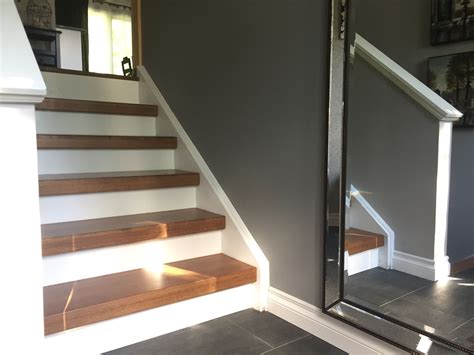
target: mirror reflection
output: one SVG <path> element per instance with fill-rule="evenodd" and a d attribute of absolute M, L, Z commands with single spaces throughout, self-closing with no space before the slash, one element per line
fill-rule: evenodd
<path fill-rule="evenodd" d="M 352 0 L 351 5 L 350 51 L 347 55 L 349 64 L 346 109 L 347 130 L 344 265 L 344 299 L 450 341 L 467 349 L 474 350 L 474 187 L 474 71 L 474 0 Z"/>

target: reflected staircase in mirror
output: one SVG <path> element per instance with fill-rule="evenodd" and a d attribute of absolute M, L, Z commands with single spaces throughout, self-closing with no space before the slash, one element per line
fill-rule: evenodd
<path fill-rule="evenodd" d="M 44 279 L 44 321 L 48 353 L 97 353 L 107 351 L 250 307 L 257 307 L 257 262 L 248 256 L 250 252 L 236 241 L 240 236 L 224 208 L 210 202 L 216 200 L 198 164 L 192 163 L 182 139 L 165 116 L 161 117 L 161 109 L 141 80 L 128 80 L 107 76 L 54 72 L 42 72 L 48 87 L 49 98 L 36 106 L 40 199 Z M 231 230 L 225 235 L 229 220 Z"/>
<path fill-rule="evenodd" d="M 384 247 L 385 243 L 384 242 L 385 237 L 383 235 L 371 232 L 353 228 L 351 228 L 345 231 L 345 268 L 349 276 L 374 268 L 379 266 L 379 254 L 380 248 Z"/>

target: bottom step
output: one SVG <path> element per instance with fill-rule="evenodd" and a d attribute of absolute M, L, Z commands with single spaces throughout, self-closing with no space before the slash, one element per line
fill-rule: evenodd
<path fill-rule="evenodd" d="M 44 292 L 45 335 L 47 335 L 137 312 L 169 304 L 239 286 L 256 282 L 256 268 L 222 254 L 208 256 L 165 264 L 161 269 L 154 270 L 148 269 L 140 269 L 45 287 Z"/>

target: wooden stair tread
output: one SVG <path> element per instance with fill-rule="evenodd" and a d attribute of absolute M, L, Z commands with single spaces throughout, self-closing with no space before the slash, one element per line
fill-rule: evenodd
<path fill-rule="evenodd" d="M 196 208 L 185 209 L 141 214 L 95 219 L 42 225 L 42 242 L 43 256 L 53 255 L 89 249 L 119 245 L 155 239 L 159 239 L 225 229 L 225 217 L 211 212 Z"/>
<path fill-rule="evenodd" d="M 119 191 L 150 189 L 189 186 L 195 186 L 199 185 L 199 173 L 171 169 L 169 170 L 155 170 L 112 172 L 79 173 L 75 174 L 53 174 L 39 175 L 39 188 L 40 196 L 62 195 L 69 194 L 91 193 Z"/>
<path fill-rule="evenodd" d="M 345 232 L 345 250 L 351 255 L 374 249 L 384 246 L 384 236 L 380 234 L 365 231 L 358 229 L 351 228 Z"/>
<path fill-rule="evenodd" d="M 135 81 L 139 81 L 138 77 L 128 77 L 112 74 L 99 73 L 68 69 L 59 68 L 44 66 L 40 66 L 40 70 L 43 72 L 49 72 L 61 74 L 75 75 L 93 77 L 122 80 Z"/>
<path fill-rule="evenodd" d="M 44 298 L 45 334 L 47 335 L 149 309 L 255 282 L 256 278 L 256 268 L 222 254 L 208 256 L 165 264 L 160 270 L 140 269 L 55 285 L 43 287 Z"/>
<path fill-rule="evenodd" d="M 56 98 L 45 98 L 43 102 L 36 105 L 36 110 L 43 111 L 75 112 L 86 113 L 108 114 L 136 116 L 143 116 L 158 117 L 158 105 L 150 105 L 126 103 L 80 100 Z"/>
<path fill-rule="evenodd" d="M 37 134 L 37 145 L 38 149 L 177 149 L 177 137 L 164 137 L 126 136 L 111 136 L 89 135 L 66 135 L 44 134 Z"/>

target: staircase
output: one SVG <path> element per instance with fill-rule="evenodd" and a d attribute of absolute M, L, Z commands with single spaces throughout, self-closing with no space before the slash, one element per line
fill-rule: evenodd
<path fill-rule="evenodd" d="M 160 119 L 157 103 L 141 103 L 144 83 L 119 77 L 42 72 L 48 88 L 48 98 L 37 106 L 37 137 L 44 282 L 44 319 L 46 340 L 54 333 L 56 350 L 68 342 L 56 341 L 62 333 L 69 341 L 77 334 L 77 347 L 82 342 L 98 342 L 113 335 L 100 333 L 100 325 L 116 321 L 115 327 L 128 327 L 126 320 L 138 313 L 141 317 L 155 308 L 175 304 L 174 310 L 187 309 L 183 301 L 195 299 L 210 308 L 204 297 L 214 294 L 224 296 L 212 300 L 235 306 L 223 307 L 219 315 L 214 309 L 195 309 L 210 318 L 234 311 L 243 304 L 254 305 L 254 297 L 244 288 L 257 282 L 257 268 L 223 253 L 225 242 L 222 235 L 226 228 L 226 215 L 199 208 L 198 202 L 207 200 L 200 196 L 208 190 L 208 186 L 201 188 L 201 176 L 199 172 L 177 169 L 184 159 L 178 159 L 176 153 L 180 148 L 180 138 L 166 133 L 174 133 L 166 119 Z M 127 340 L 108 340 L 96 347 L 91 353 L 109 350 L 147 337 L 189 325 L 186 321 L 180 323 L 165 317 L 159 320 L 154 312 L 151 322 L 175 322 L 174 327 L 152 334 L 147 323 L 142 326 L 131 318 L 129 332 L 142 333 Z M 99 325 L 94 335 L 85 326 Z M 228 297 L 219 291 L 236 289 Z M 186 319 L 187 313 L 174 315 Z"/>
<path fill-rule="evenodd" d="M 371 232 L 353 228 L 351 228 L 345 231 L 345 268 L 348 273 L 348 276 L 374 268 L 379 266 L 379 251 L 385 244 L 383 235 Z"/>

